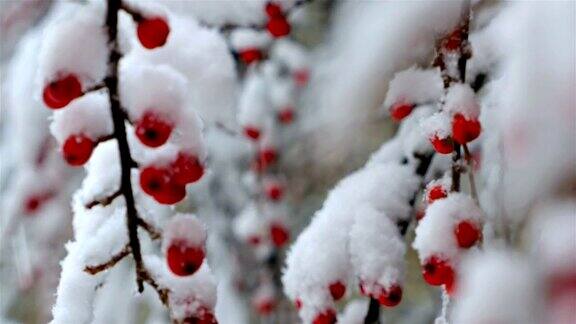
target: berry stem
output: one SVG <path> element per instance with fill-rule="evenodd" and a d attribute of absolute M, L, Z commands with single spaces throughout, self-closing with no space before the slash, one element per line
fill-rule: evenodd
<path fill-rule="evenodd" d="M 129 244 L 126 244 L 122 250 L 112 256 L 109 261 L 108 261 L 104 263 L 92 266 L 86 266 L 84 270 L 85 271 L 93 275 L 110 268 L 120 261 L 125 257 L 131 253 L 131 249 Z"/>
<path fill-rule="evenodd" d="M 114 137 L 118 143 L 121 167 L 121 178 L 120 191 L 125 200 L 126 208 L 127 226 L 129 238 L 129 244 L 132 255 L 136 265 L 136 279 L 139 292 L 144 290 L 143 282 L 145 279 L 142 274 L 146 272 L 142 259 L 140 243 L 138 236 L 138 218 L 131 181 L 131 170 L 134 164 L 127 139 L 125 124 L 125 114 L 122 109 L 119 99 L 118 90 L 118 83 L 119 61 L 121 57 L 117 38 L 118 34 L 118 14 L 122 6 L 121 0 L 107 0 L 107 5 L 106 24 L 110 48 L 109 61 L 109 75 L 104 81 L 109 93 L 110 105 L 114 128 Z"/>

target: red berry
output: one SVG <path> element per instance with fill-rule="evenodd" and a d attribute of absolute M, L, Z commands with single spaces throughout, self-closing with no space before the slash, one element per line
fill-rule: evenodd
<path fill-rule="evenodd" d="M 334 324 L 337 322 L 336 315 L 335 311 L 331 309 L 328 309 L 323 312 L 317 315 L 316 316 L 313 321 L 313 324 Z"/>
<path fill-rule="evenodd" d="M 248 241 L 249 244 L 255 246 L 260 244 L 261 240 L 259 236 L 253 235 L 254 236 L 250 236 L 247 241 Z"/>
<path fill-rule="evenodd" d="M 184 185 L 180 185 L 171 181 L 164 188 L 164 190 L 153 196 L 156 201 L 161 204 L 168 205 L 172 205 L 177 203 L 181 201 L 185 198 L 186 194 L 186 190 Z"/>
<path fill-rule="evenodd" d="M 266 166 L 276 161 L 278 156 L 276 149 L 269 147 L 268 148 L 264 148 L 260 150 L 259 154 L 259 158 L 265 166 Z"/>
<path fill-rule="evenodd" d="M 425 211 L 424 210 L 419 208 L 419 209 L 416 210 L 415 215 L 416 220 L 419 221 L 424 218 L 425 214 Z"/>
<path fill-rule="evenodd" d="M 442 48 L 448 51 L 455 51 L 459 49 L 461 45 L 462 42 L 461 33 L 460 27 L 459 27 L 455 30 L 448 36 L 443 39 L 441 45 Z"/>
<path fill-rule="evenodd" d="M 266 187 L 266 196 L 271 200 L 276 202 L 277 201 L 281 200 L 283 195 L 283 191 L 282 187 L 278 184 L 271 184 Z"/>
<path fill-rule="evenodd" d="M 280 16 L 278 17 L 271 17 L 266 26 L 266 27 L 269 32 L 273 37 L 278 38 L 283 37 L 289 34 L 291 30 L 291 27 L 285 16 Z"/>
<path fill-rule="evenodd" d="M 300 310 L 302 308 L 303 304 L 300 298 L 297 298 L 295 301 L 295 306 L 297 310 Z"/>
<path fill-rule="evenodd" d="M 457 114 L 453 116 L 452 127 L 452 131 L 454 140 L 460 144 L 465 144 L 472 141 L 477 138 L 480 134 L 481 130 L 481 126 L 480 122 L 476 119 L 467 119 L 461 114 Z"/>
<path fill-rule="evenodd" d="M 213 313 L 209 310 L 204 307 L 201 307 L 199 311 L 195 314 L 186 318 L 183 320 L 183 324 L 216 324 L 218 323 Z"/>
<path fill-rule="evenodd" d="M 62 150 L 63 152 L 64 158 L 69 165 L 74 166 L 80 166 L 86 163 L 89 159 L 93 151 L 95 144 L 91 139 L 83 135 L 73 135 L 68 137 L 64 143 Z"/>
<path fill-rule="evenodd" d="M 170 28 L 167 23 L 165 19 L 158 17 L 153 18 L 144 19 L 138 23 L 137 30 L 137 35 L 143 47 L 148 49 L 152 49 L 163 46 L 166 42 L 170 32 Z"/>
<path fill-rule="evenodd" d="M 202 177 L 204 173 L 204 168 L 196 156 L 191 155 L 183 153 L 179 153 L 177 158 L 175 162 L 172 164 L 173 180 L 176 184 L 184 185 L 198 181 Z"/>
<path fill-rule="evenodd" d="M 454 278 L 454 272 L 451 266 L 444 260 L 436 256 L 432 256 L 424 262 L 422 273 L 424 278 L 427 283 L 431 285 L 436 286 L 448 283 Z"/>
<path fill-rule="evenodd" d="M 390 113 L 393 120 L 397 122 L 401 121 L 403 119 L 411 113 L 414 107 L 414 105 L 409 103 L 406 103 L 400 102 L 395 104 L 390 107 Z"/>
<path fill-rule="evenodd" d="M 203 247 L 196 247 L 188 246 L 186 242 L 180 241 L 174 241 L 168 248 L 166 255 L 168 267 L 175 275 L 182 276 L 188 276 L 194 274 L 200 267 L 205 257 L 205 253 Z"/>
<path fill-rule="evenodd" d="M 277 115 L 278 121 L 282 124 L 287 125 L 292 123 L 294 119 L 294 111 L 291 107 L 287 107 L 278 112 L 278 117 Z"/>
<path fill-rule="evenodd" d="M 69 104 L 73 100 L 83 95 L 81 84 L 76 75 L 70 74 L 48 84 L 43 91 L 43 98 L 44 102 L 49 108 L 56 109 L 62 108 Z"/>
<path fill-rule="evenodd" d="M 268 2 L 265 7 L 265 10 L 268 17 L 281 17 L 284 15 L 281 7 L 279 4 L 272 2 Z"/>
<path fill-rule="evenodd" d="M 397 305 L 401 302 L 403 293 L 401 287 L 397 285 L 393 285 L 387 289 L 383 290 L 381 294 L 378 297 L 379 303 L 384 306 L 391 307 L 393 307 Z"/>
<path fill-rule="evenodd" d="M 447 197 L 447 193 L 445 189 L 440 185 L 436 185 L 429 189 L 429 190 L 427 194 L 427 200 L 429 204 L 439 199 L 442 199 Z"/>
<path fill-rule="evenodd" d="M 479 240 L 481 238 L 481 234 L 480 230 L 476 224 L 471 221 L 466 220 L 458 223 L 454 229 L 454 233 L 459 247 L 462 248 L 469 248 L 476 244 Z"/>
<path fill-rule="evenodd" d="M 454 148 L 454 143 L 451 137 L 443 138 L 442 139 L 435 135 L 430 139 L 431 143 L 435 150 L 437 152 L 441 154 L 449 154 L 453 152 Z"/>
<path fill-rule="evenodd" d="M 336 301 L 340 300 L 345 294 L 346 290 L 346 287 L 342 282 L 338 281 L 329 285 L 330 295 L 331 293 L 332 298 Z"/>
<path fill-rule="evenodd" d="M 256 48 L 248 48 L 250 49 L 245 49 L 239 52 L 239 56 L 242 61 L 243 62 L 247 65 L 259 61 L 263 59 L 263 54 L 261 50 Z"/>
<path fill-rule="evenodd" d="M 456 290 L 456 274 L 453 274 L 444 285 L 444 287 L 449 295 L 451 296 L 454 295 L 454 294 Z"/>
<path fill-rule="evenodd" d="M 293 72 L 293 77 L 296 84 L 296 85 L 301 87 L 306 85 L 308 83 L 309 77 L 309 71 L 305 69 L 301 69 Z"/>
<path fill-rule="evenodd" d="M 270 228 L 270 236 L 274 245 L 279 248 L 280 247 L 281 247 L 289 241 L 289 232 L 284 226 L 276 224 L 272 224 Z"/>
<path fill-rule="evenodd" d="M 36 195 L 34 195 L 27 198 L 24 204 L 24 210 L 26 214 L 32 214 L 36 212 L 38 210 L 42 203 L 42 198 Z"/>
<path fill-rule="evenodd" d="M 271 299 L 266 298 L 268 299 L 259 300 L 255 305 L 256 311 L 261 315 L 269 315 L 274 309 L 276 305 L 275 300 Z"/>
<path fill-rule="evenodd" d="M 149 195 L 155 196 L 166 190 L 166 189 L 170 182 L 170 175 L 168 170 L 151 166 L 150 166 L 143 169 L 140 174 L 140 185 L 143 191 Z"/>
<path fill-rule="evenodd" d="M 255 141 L 256 141 L 259 139 L 260 135 L 260 131 L 258 128 L 251 126 L 246 126 L 244 129 L 244 134 L 249 138 Z"/>
<path fill-rule="evenodd" d="M 136 124 L 136 128 L 135 131 L 137 136 L 144 145 L 151 147 L 158 147 L 166 143 L 172 131 L 173 127 L 172 123 L 164 119 L 152 112 L 146 112 Z"/>

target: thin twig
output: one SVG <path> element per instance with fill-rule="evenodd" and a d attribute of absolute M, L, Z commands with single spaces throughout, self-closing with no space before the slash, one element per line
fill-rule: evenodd
<path fill-rule="evenodd" d="M 158 294 L 160 299 L 164 305 L 168 306 L 168 303 L 170 290 L 166 288 L 161 287 L 156 281 L 144 267 L 142 267 L 137 270 L 138 272 L 138 277 L 140 278 L 154 289 L 155 289 Z"/>
<path fill-rule="evenodd" d="M 126 244 L 123 249 L 119 252 L 113 255 L 110 260 L 104 263 L 92 266 L 86 266 L 84 270 L 84 271 L 89 273 L 92 275 L 94 275 L 100 272 L 108 269 L 112 267 L 120 261 L 125 257 L 131 253 L 130 245 Z"/>
<path fill-rule="evenodd" d="M 157 239 L 161 239 L 162 235 L 160 230 L 159 230 L 149 223 L 140 217 L 138 217 L 138 226 L 139 226 L 149 233 L 151 239 L 155 240 Z"/>
<path fill-rule="evenodd" d="M 122 193 L 119 189 L 112 194 L 106 197 L 99 199 L 97 199 L 86 204 L 84 208 L 90 209 L 98 205 L 103 206 L 107 206 L 111 204 L 114 200 L 122 194 Z"/>

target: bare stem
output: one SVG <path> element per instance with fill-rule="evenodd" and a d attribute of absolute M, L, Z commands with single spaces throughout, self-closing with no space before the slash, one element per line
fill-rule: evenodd
<path fill-rule="evenodd" d="M 86 204 L 85 206 L 88 210 L 98 205 L 104 206 L 108 206 L 109 205 L 118 197 L 123 193 L 119 190 L 117 190 L 117 191 L 110 195 L 106 197 L 99 199 L 97 199 L 93 201 Z"/>
<path fill-rule="evenodd" d="M 93 275 L 94 275 L 100 272 L 108 269 L 114 266 L 115 265 L 125 257 L 131 253 L 130 245 L 128 243 L 122 250 L 112 256 L 110 260 L 104 263 L 92 266 L 86 266 L 84 270 L 85 271 Z"/>

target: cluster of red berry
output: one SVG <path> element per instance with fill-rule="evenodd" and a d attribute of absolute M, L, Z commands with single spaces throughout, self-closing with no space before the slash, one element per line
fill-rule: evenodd
<path fill-rule="evenodd" d="M 44 88 L 43 93 L 43 100 L 46 106 L 52 109 L 58 109 L 66 107 L 69 103 L 85 94 L 79 76 L 73 73 L 61 73 L 61 75 L 54 80 L 50 81 Z M 64 142 L 62 148 L 63 155 L 68 164 L 75 166 L 80 166 L 87 163 L 99 139 L 91 138 L 85 134 L 71 134 Z M 166 21 L 162 18 L 149 18 L 138 21 L 137 31 L 138 37 L 141 43 L 145 48 L 151 49 L 165 45 L 170 30 Z M 147 114 L 136 124 L 137 134 L 144 144 L 154 147 L 161 145 L 167 140 L 172 128 L 169 124 L 155 116 Z"/>
<path fill-rule="evenodd" d="M 265 11 L 268 18 L 266 25 L 267 30 L 273 37 L 278 38 L 283 37 L 289 34 L 291 30 L 290 24 L 283 9 L 279 4 L 272 2 L 268 2 L 265 7 Z"/>

